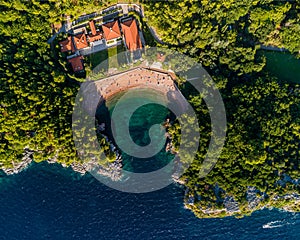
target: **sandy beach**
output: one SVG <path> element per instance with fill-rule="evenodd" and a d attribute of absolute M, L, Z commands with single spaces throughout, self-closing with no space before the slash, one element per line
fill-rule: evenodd
<path fill-rule="evenodd" d="M 125 91 L 131 88 L 150 88 L 161 92 L 166 95 L 169 92 L 176 91 L 177 89 L 173 80 L 173 76 L 166 71 L 147 68 L 139 67 L 134 69 L 108 77 L 109 78 L 102 79 L 95 82 L 98 91 L 101 95 L 104 100 L 106 100 L 110 98 L 114 95 L 120 92 Z"/>

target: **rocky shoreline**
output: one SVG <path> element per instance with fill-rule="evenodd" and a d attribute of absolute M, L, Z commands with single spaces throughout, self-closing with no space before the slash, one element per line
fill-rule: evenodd
<path fill-rule="evenodd" d="M 5 168 L 6 167 L 1 167 L 1 169 L 5 174 L 9 175 L 16 174 L 27 168 L 32 162 L 33 160 L 33 153 L 35 152 L 27 148 L 25 148 L 24 151 L 22 159 L 22 161 L 16 163 L 13 161 L 12 160 L 13 167 Z"/>
<path fill-rule="evenodd" d="M 225 197 L 216 200 L 221 203 L 223 207 L 217 208 L 208 205 L 206 206 L 202 206 L 198 204 L 201 200 L 201 196 L 199 196 L 187 187 L 188 179 L 182 179 L 174 174 L 173 179 L 174 182 L 185 188 L 184 199 L 184 207 L 194 212 L 196 216 L 203 218 L 211 218 L 231 216 L 241 217 L 250 214 L 255 211 L 265 208 L 274 208 L 274 207 L 291 212 L 297 212 L 300 208 L 300 195 L 296 193 L 292 193 L 281 196 L 277 194 L 270 196 L 260 191 L 256 188 L 249 185 L 245 194 L 247 205 L 240 205 L 234 198 L 234 196 L 229 195 L 217 185 L 212 186 L 216 196 L 220 193 Z M 83 175 L 96 169 L 97 173 L 103 176 L 108 177 L 113 181 L 118 181 L 122 179 L 122 158 L 117 149 L 105 134 L 105 124 L 98 124 L 97 133 L 101 135 L 109 145 L 110 150 L 115 154 L 115 160 L 104 165 L 98 164 L 96 159 L 92 159 L 88 162 L 74 162 L 68 166 L 62 163 L 61 166 L 66 168 L 70 167 L 74 171 Z M 6 168 L 4 166 L 0 168 L 7 175 L 17 174 L 31 165 L 34 160 L 33 157 L 35 151 L 32 150 L 26 147 L 23 154 L 22 161 L 16 163 L 12 160 L 13 167 Z M 171 136 L 167 131 L 166 136 L 167 141 L 165 150 L 176 154 L 173 145 Z M 286 175 L 283 179 L 279 180 L 277 184 L 284 185 L 288 182 L 298 185 L 300 179 L 293 179 Z M 58 163 L 58 151 L 53 157 L 46 160 L 49 164 Z M 172 125 L 168 119 L 163 125 L 167 130 Z M 268 198 L 267 203 L 265 200 Z"/>
<path fill-rule="evenodd" d="M 97 168 L 97 173 L 110 178 L 114 181 L 120 180 L 122 176 L 122 158 L 116 148 L 108 138 L 102 132 L 101 134 L 109 144 L 110 150 L 117 156 L 113 162 L 108 162 L 105 166 L 97 163 L 95 159 L 92 159 L 88 162 L 80 163 L 82 162 L 74 162 L 69 166 L 63 163 L 59 163 L 57 158 L 58 158 L 58 151 L 53 158 L 49 158 L 45 161 L 51 164 L 57 163 L 61 165 L 62 167 L 67 168 L 72 168 L 72 170 L 79 173 L 83 175 Z M 13 167 L 2 167 L 0 168 L 6 175 L 10 175 L 17 174 L 24 170 L 31 165 L 34 161 L 34 155 L 33 157 L 35 151 L 25 147 L 24 151 L 23 156 L 21 161 L 16 163 L 12 160 Z M 99 125 L 99 130 L 103 129 L 103 125 Z"/>
<path fill-rule="evenodd" d="M 247 205 L 241 205 L 236 201 L 234 200 L 234 196 L 227 195 L 224 191 L 225 197 L 221 201 L 224 208 L 216 208 L 209 206 L 204 207 L 197 204 L 197 201 L 202 198 L 196 194 L 192 192 L 192 190 L 185 186 L 187 180 L 178 180 L 174 179 L 177 183 L 185 187 L 184 200 L 184 207 L 194 212 L 194 214 L 200 218 L 217 218 L 231 216 L 239 217 L 243 217 L 252 213 L 258 210 L 261 210 L 265 208 L 271 209 L 274 208 L 280 209 L 289 212 L 299 212 L 300 202 L 300 195 L 296 193 L 292 193 L 281 196 L 277 194 L 275 194 L 271 197 L 252 186 L 248 186 L 246 194 L 246 199 Z M 220 190 L 217 184 L 214 187 L 214 191 L 218 191 Z M 268 201 L 266 203 L 265 200 L 269 197 Z M 297 182 L 299 180 L 293 180 Z"/>
<path fill-rule="evenodd" d="M 117 149 L 114 145 L 104 133 L 105 129 L 105 125 L 106 124 L 102 123 L 101 124 L 97 124 L 97 134 L 103 137 L 104 137 L 105 141 L 108 143 L 110 151 L 114 153 L 116 157 L 115 156 L 115 160 L 112 162 L 108 162 L 104 165 L 100 165 L 95 158 L 90 159 L 90 161 L 82 163 L 78 162 L 73 162 L 70 167 L 74 170 L 73 171 L 77 172 L 83 175 L 96 169 L 97 173 L 103 176 L 108 177 L 113 181 L 117 181 L 121 180 L 122 176 L 122 159 L 121 155 Z"/>
<path fill-rule="evenodd" d="M 97 169 L 97 173 L 103 176 L 109 177 L 114 181 L 119 181 L 122 177 L 122 159 L 121 155 L 113 144 L 109 139 L 104 133 L 105 129 L 105 123 L 98 124 L 97 133 L 104 137 L 106 141 L 109 145 L 110 149 L 116 156 L 115 160 L 104 165 L 99 165 L 94 158 L 87 162 L 82 163 L 80 162 L 73 162 L 69 166 L 63 163 L 58 162 L 58 150 L 54 157 L 44 160 L 50 164 L 58 163 L 65 168 L 71 167 L 73 171 L 77 172 L 83 175 L 93 170 L 93 169 Z M 6 175 L 10 175 L 17 174 L 24 170 L 28 167 L 35 161 L 33 156 L 35 151 L 30 149 L 27 146 L 24 150 L 23 156 L 21 161 L 16 163 L 12 160 L 13 167 L 2 167 L 0 168 Z M 167 142 L 165 150 L 168 152 L 176 153 L 173 147 L 170 134 L 166 133 L 166 138 Z M 167 129 L 170 125 L 169 119 L 167 119 L 163 126 Z"/>
<path fill-rule="evenodd" d="M 292 193 L 281 196 L 275 194 L 269 198 L 268 202 L 263 202 L 268 196 L 252 186 L 248 186 L 246 194 L 247 206 L 241 206 L 234 200 L 234 196 L 226 195 L 222 200 L 223 208 L 216 209 L 209 206 L 201 207 L 197 205 L 197 200 L 201 199 L 201 196 L 198 196 L 189 189 L 186 185 L 188 180 L 183 180 L 174 176 L 173 178 L 174 182 L 185 188 L 184 199 L 184 207 L 194 212 L 196 216 L 203 218 L 216 218 L 230 216 L 242 217 L 252 213 L 252 212 L 266 208 L 270 209 L 274 208 L 275 203 L 283 202 L 282 206 L 276 207 L 285 211 L 292 212 L 296 212 L 298 211 L 297 207 L 300 206 L 300 195 L 296 193 Z M 114 181 L 119 181 L 122 177 L 122 159 L 115 146 L 110 142 L 111 149 L 116 153 L 115 161 L 109 163 L 105 166 L 98 165 L 92 158 L 90 162 L 83 163 L 75 162 L 68 166 L 62 163 L 61 165 L 66 168 L 71 167 L 73 171 L 77 172 L 83 175 L 90 171 L 97 169 L 97 173 L 110 178 Z M 5 174 L 10 175 L 16 174 L 24 170 L 32 164 L 34 151 L 26 147 L 24 150 L 22 161 L 17 163 L 12 162 L 14 166 L 8 168 L 2 167 L 1 169 Z M 45 160 L 50 164 L 57 163 L 57 153 L 53 158 Z M 213 187 L 215 192 L 222 191 L 217 184 Z M 300 180 L 293 180 L 296 184 Z M 105 138 L 109 141 L 107 137 Z"/>
<path fill-rule="evenodd" d="M 73 171 L 77 172 L 83 175 L 97 167 L 97 172 L 102 175 L 108 177 L 110 177 L 113 181 L 117 181 L 121 179 L 122 163 L 122 159 L 120 155 L 117 155 L 116 160 L 113 162 L 106 165 L 108 166 L 102 166 L 98 164 L 92 160 L 86 163 L 73 162 L 70 166 L 65 165 L 67 164 L 62 163 L 58 163 L 56 159 L 54 158 L 46 160 L 49 164 L 53 164 L 56 163 L 61 165 L 62 167 L 67 168 L 71 167 Z M 33 151 L 30 152 L 32 153 L 26 153 L 22 161 L 17 163 L 13 163 L 13 167 L 6 168 L 4 167 L 0 168 L 6 175 L 10 175 L 17 174 L 29 167 L 34 161 L 32 155 L 33 155 Z"/>

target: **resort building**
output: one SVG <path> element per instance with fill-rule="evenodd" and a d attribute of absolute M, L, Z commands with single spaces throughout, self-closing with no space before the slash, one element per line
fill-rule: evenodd
<path fill-rule="evenodd" d="M 76 57 L 68 59 L 68 61 L 71 65 L 74 72 L 78 72 L 84 70 L 83 59 L 83 57 L 81 56 L 76 56 Z"/>
<path fill-rule="evenodd" d="M 97 33 L 95 25 L 94 20 L 90 21 L 89 22 L 89 27 L 90 25 L 92 35 L 96 35 Z"/>
<path fill-rule="evenodd" d="M 126 47 L 129 51 L 135 51 L 141 49 L 142 47 L 141 39 L 140 38 L 136 20 L 133 18 L 125 20 L 121 24 L 122 30 L 124 35 L 124 39 Z"/>
<path fill-rule="evenodd" d="M 67 39 L 60 42 L 59 43 L 59 44 L 61 48 L 61 52 L 69 52 L 67 51 L 75 52 L 75 50 L 74 45 L 72 41 L 72 37 L 70 35 Z"/>
<path fill-rule="evenodd" d="M 144 45 L 144 39 L 139 29 L 137 20 L 133 17 L 128 18 L 127 16 L 125 17 L 118 17 L 111 20 L 100 25 L 96 25 L 96 22 L 100 22 L 95 18 L 80 24 L 72 28 L 67 32 L 69 35 L 67 39 L 59 42 L 61 52 L 67 52 L 69 53 L 67 57 L 68 61 L 72 66 L 73 72 L 78 72 L 84 70 L 83 57 L 102 51 L 106 51 L 110 48 L 116 47 L 119 45 L 124 45 L 126 50 L 129 52 L 127 62 L 130 62 L 130 59 L 136 60 L 141 58 L 142 51 L 140 51 Z"/>
<path fill-rule="evenodd" d="M 100 40 L 103 39 L 103 34 L 99 31 L 96 30 L 96 26 L 95 25 L 94 20 L 93 20 L 89 22 L 89 25 L 91 29 L 91 33 L 89 34 L 88 34 L 87 38 L 90 44 L 92 43 Z"/>
<path fill-rule="evenodd" d="M 103 30 L 105 38 L 109 45 L 110 40 L 111 41 L 115 42 L 118 38 L 121 38 L 121 34 L 119 26 L 117 19 L 116 21 L 106 23 L 102 25 Z"/>
<path fill-rule="evenodd" d="M 82 34 L 78 34 L 74 36 L 74 42 L 77 50 L 85 48 L 89 46 L 87 40 L 86 36 L 84 32 L 80 33 Z"/>

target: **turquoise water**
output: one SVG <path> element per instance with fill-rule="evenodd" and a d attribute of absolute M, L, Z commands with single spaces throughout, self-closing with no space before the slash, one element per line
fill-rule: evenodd
<path fill-rule="evenodd" d="M 256 212 L 250 217 L 236 219 L 231 217 L 220 219 L 198 219 L 188 210 L 183 208 L 183 189 L 175 185 L 171 185 L 159 191 L 143 194 L 132 194 L 115 191 L 103 185 L 89 175 L 81 176 L 69 169 L 65 169 L 57 165 L 50 165 L 46 163 L 35 164 L 17 175 L 1 178 L 0 189 L 0 239 L 6 240 L 15 239 L 92 239 L 186 239 L 299 239 L 300 233 L 300 214 L 289 213 L 276 210 L 264 210 Z"/>
<path fill-rule="evenodd" d="M 133 140 L 137 145 L 144 146 L 148 145 L 150 142 L 150 138 L 148 132 L 149 128 L 154 124 L 162 124 L 166 119 L 168 115 L 168 110 L 164 107 L 160 105 L 154 104 L 150 104 L 141 107 L 134 113 L 130 121 L 129 130 Z M 123 153 L 124 167 L 127 171 L 140 172 L 148 172 L 157 170 L 163 167 L 169 163 L 174 157 L 172 154 L 165 152 L 165 148 L 162 148 L 160 152 L 154 156 L 150 158 L 135 158 Z"/>
<path fill-rule="evenodd" d="M 163 124 L 167 118 L 174 119 L 174 115 L 164 106 L 157 104 L 146 104 L 137 109 L 130 118 L 129 127 L 130 136 L 135 143 L 140 146 L 145 146 L 150 143 L 149 130 L 153 124 Z M 167 165 L 175 156 L 170 153 L 166 153 L 164 146 L 159 153 L 150 158 L 140 158 L 132 157 L 124 152 L 122 152 L 123 168 L 128 171 L 135 172 L 149 172 L 157 170 Z M 119 93 L 99 108 L 98 115 L 97 115 L 100 122 L 105 122 L 107 127 L 105 134 L 113 139 L 110 127 L 111 129 L 110 123 L 111 119 L 110 117 L 115 109 L 115 106 L 124 95 L 124 93 Z M 140 89 L 134 92 L 134 101 L 141 103 L 148 99 L 163 103 L 167 103 L 167 102 L 164 96 L 150 89 Z M 128 110 L 124 107 L 119 114 L 120 119 L 123 119 L 125 115 L 128 115 Z M 125 101 L 125 106 L 127 101 L 130 106 L 130 98 Z M 154 141 L 158 141 L 161 139 L 151 139 Z M 161 131 L 165 131 L 162 127 Z"/>

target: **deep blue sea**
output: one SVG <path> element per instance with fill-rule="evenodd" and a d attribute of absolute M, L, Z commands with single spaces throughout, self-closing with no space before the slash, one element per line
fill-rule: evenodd
<path fill-rule="evenodd" d="M 251 216 L 237 219 L 231 217 L 220 219 L 198 219 L 188 210 L 183 208 L 183 189 L 175 185 L 171 185 L 159 191 L 145 194 L 131 194 L 116 191 L 105 186 L 89 175 L 81 176 L 70 169 L 63 168 L 57 164 L 52 165 L 45 163 L 34 164 L 19 174 L 11 176 L 1 176 L 0 181 L 0 239 L 66 239 L 183 239 L 300 239 L 300 214 L 289 213 L 276 210 L 264 210 L 256 212 Z"/>

